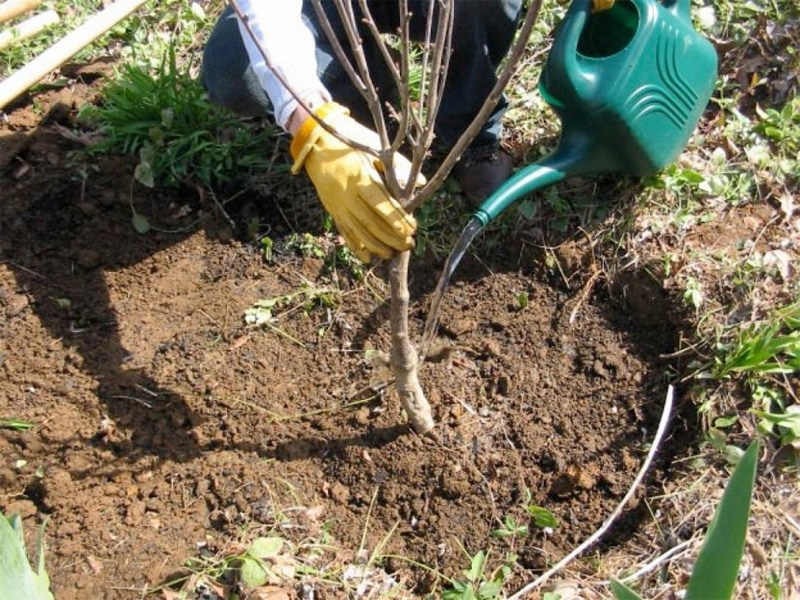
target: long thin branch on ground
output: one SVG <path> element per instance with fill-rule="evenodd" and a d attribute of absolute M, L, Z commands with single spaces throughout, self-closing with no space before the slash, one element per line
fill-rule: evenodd
<path fill-rule="evenodd" d="M 526 596 L 571 562 L 600 539 L 617 519 L 634 494 L 650 467 L 663 438 L 671 415 L 674 397 L 674 388 L 670 384 L 668 388 L 659 424 L 649 451 L 640 469 L 626 494 L 598 530 L 551 568 L 536 579 L 524 586 L 508 598 L 508 600 L 518 600 Z"/>
<path fill-rule="evenodd" d="M 660 555 L 650 562 L 646 564 L 635 572 L 619 580 L 626 585 L 635 581 L 641 577 L 653 571 L 664 563 L 675 558 L 685 552 L 697 540 L 693 539 L 689 539 L 682 542 Z M 603 582 L 603 586 L 611 586 L 611 581 Z"/>

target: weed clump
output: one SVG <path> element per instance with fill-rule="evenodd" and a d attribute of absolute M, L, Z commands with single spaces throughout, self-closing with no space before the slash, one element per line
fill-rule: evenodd
<path fill-rule="evenodd" d="M 103 90 L 100 105 L 86 107 L 81 113 L 81 119 L 99 130 L 101 138 L 90 147 L 90 152 L 138 154 L 139 161 L 134 178 L 147 187 L 163 186 L 174 187 L 184 184 L 192 184 L 210 188 L 247 179 L 252 173 L 266 169 L 269 163 L 270 149 L 276 142 L 276 129 L 245 122 L 226 110 L 209 102 L 200 82 L 190 76 L 190 66 L 178 67 L 174 52 L 169 52 L 159 69 L 153 70 L 137 65 L 124 65 L 115 80 Z"/>

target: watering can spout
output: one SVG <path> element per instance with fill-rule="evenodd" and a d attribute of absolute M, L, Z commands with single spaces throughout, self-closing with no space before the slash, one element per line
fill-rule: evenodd
<path fill-rule="evenodd" d="M 485 226 L 496 218 L 510 206 L 524 195 L 563 180 L 568 174 L 576 158 L 573 154 L 558 150 L 537 162 L 527 166 L 517 172 L 495 191 L 476 211 L 473 218 Z"/>

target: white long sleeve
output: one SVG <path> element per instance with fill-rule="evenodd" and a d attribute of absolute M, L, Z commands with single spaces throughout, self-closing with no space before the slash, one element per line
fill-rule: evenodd
<path fill-rule="evenodd" d="M 313 35 L 302 20 L 302 0 L 238 0 L 239 6 L 248 19 L 248 23 L 264 49 L 273 68 L 281 74 L 289 86 L 302 98 L 318 92 L 326 100 L 332 99 L 317 75 L 316 47 Z M 239 27 L 252 67 L 261 85 L 266 92 L 274 108 L 276 121 L 283 128 L 299 104 L 267 65 L 261 52 L 241 22 Z"/>

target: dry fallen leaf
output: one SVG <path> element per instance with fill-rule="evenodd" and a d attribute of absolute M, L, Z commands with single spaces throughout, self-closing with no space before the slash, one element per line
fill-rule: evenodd
<path fill-rule="evenodd" d="M 793 272 L 793 268 L 791 256 L 786 252 L 782 250 L 774 250 L 767 252 L 764 256 L 763 261 L 764 267 L 775 267 L 778 271 L 783 281 L 787 281 L 790 279 Z"/>
<path fill-rule="evenodd" d="M 86 561 L 90 568 L 95 575 L 100 574 L 103 568 L 101 563 L 98 559 L 90 555 L 86 555 Z"/>
<path fill-rule="evenodd" d="M 264 586 L 250 591 L 249 597 L 255 600 L 294 600 L 295 596 L 293 590 L 275 586 Z"/>

